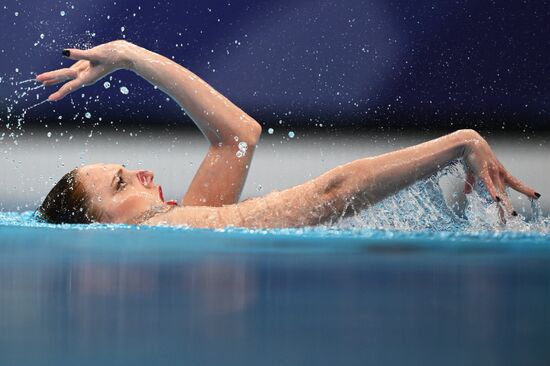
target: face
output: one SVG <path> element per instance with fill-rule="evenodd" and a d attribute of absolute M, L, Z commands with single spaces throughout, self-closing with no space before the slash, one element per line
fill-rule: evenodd
<path fill-rule="evenodd" d="M 77 175 L 80 182 L 90 197 L 92 209 L 101 212 L 101 222 L 118 223 L 127 223 L 152 207 L 165 204 L 162 195 L 162 190 L 160 186 L 153 183 L 154 176 L 153 172 L 141 170 L 130 170 L 121 165 L 115 164 L 93 164 L 79 168 Z"/>

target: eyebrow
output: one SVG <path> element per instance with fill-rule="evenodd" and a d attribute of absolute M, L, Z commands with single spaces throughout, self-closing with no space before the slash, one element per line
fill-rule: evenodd
<path fill-rule="evenodd" d="M 119 176 L 120 176 L 122 172 L 122 168 L 121 170 L 120 168 L 114 176 L 111 182 L 111 186 L 115 185 L 114 184 L 115 179 Z"/>

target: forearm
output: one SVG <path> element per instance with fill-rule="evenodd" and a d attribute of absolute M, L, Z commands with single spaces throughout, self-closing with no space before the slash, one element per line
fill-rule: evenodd
<path fill-rule="evenodd" d="M 261 128 L 257 122 L 200 78 L 189 70 L 169 59 L 156 53 L 128 43 L 124 51 L 128 60 L 127 64 L 129 69 L 133 71 L 172 97 L 185 111 L 192 119 L 203 133 L 213 145 L 235 143 L 237 139 L 251 144 L 255 143 L 260 134 Z"/>
<path fill-rule="evenodd" d="M 463 130 L 439 138 L 406 148 L 370 158 L 360 159 L 337 168 L 323 176 L 319 179 L 321 187 L 328 186 L 328 194 L 338 197 L 346 198 L 359 194 L 358 199 L 363 199 L 369 203 L 375 203 L 421 179 L 428 177 L 455 160 L 463 156 L 466 145 L 472 141 L 477 133 Z"/>

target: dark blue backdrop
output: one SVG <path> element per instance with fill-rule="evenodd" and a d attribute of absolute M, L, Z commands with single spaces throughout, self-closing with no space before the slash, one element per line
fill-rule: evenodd
<path fill-rule="evenodd" d="M 0 13 L 1 96 L 4 104 L 1 118 L 5 118 L 6 106 L 25 107 L 45 98 L 48 92 L 37 90 L 22 97 L 15 96 L 11 79 L 24 80 L 38 72 L 70 64 L 59 56 L 63 47 L 87 47 L 110 40 L 123 38 L 166 55 L 188 67 L 260 120 L 312 126 L 320 122 L 325 125 L 385 128 L 391 126 L 438 128 L 472 127 L 497 129 L 520 128 L 532 132 L 546 126 L 549 103 L 550 9 L 548 1 L 381 1 L 292 1 L 238 0 L 216 1 L 9 1 L 4 1 Z M 77 93 L 57 105 L 44 104 L 27 113 L 27 123 L 42 123 L 59 115 L 73 116 L 85 110 L 105 121 L 130 122 L 137 121 L 186 123 L 177 105 L 131 73 L 120 72 L 113 75 L 109 90 L 100 84 Z M 118 91 L 123 84 L 131 91 L 127 96 Z"/>

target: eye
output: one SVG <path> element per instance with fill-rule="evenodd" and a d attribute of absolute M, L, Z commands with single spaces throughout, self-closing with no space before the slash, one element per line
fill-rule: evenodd
<path fill-rule="evenodd" d="M 118 180 L 116 186 L 117 191 L 123 190 L 127 183 L 123 180 L 123 179 L 121 175 L 118 175 Z"/>

